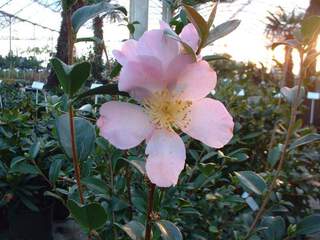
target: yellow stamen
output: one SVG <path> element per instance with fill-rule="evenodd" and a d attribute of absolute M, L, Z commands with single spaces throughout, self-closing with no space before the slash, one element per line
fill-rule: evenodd
<path fill-rule="evenodd" d="M 156 92 L 151 96 L 147 98 L 143 101 L 143 105 L 146 111 L 155 125 L 160 128 L 164 128 L 172 131 L 175 129 L 182 129 L 187 128 L 190 122 L 189 114 L 192 103 L 191 101 L 180 100 L 177 96 L 171 93 L 167 90 L 164 90 L 160 92 Z"/>

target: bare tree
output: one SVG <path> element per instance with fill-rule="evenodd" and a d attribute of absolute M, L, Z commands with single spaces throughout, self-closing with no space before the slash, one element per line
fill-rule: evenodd
<path fill-rule="evenodd" d="M 68 42 L 66 19 L 66 14 L 63 10 L 61 14 L 62 18 L 60 30 L 60 33 L 57 41 L 57 45 L 55 57 L 59 58 L 60 59 L 65 62 L 67 62 L 68 58 Z M 59 86 L 59 82 L 56 75 L 53 70 L 52 68 L 51 70 L 47 80 L 47 87 L 49 88 L 53 88 Z M 85 5 L 84 1 L 82 0 L 78 0 L 72 7 L 72 13 L 78 9 Z"/>

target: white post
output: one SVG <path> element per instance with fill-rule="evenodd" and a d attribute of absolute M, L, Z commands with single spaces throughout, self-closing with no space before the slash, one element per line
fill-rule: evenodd
<path fill-rule="evenodd" d="M 310 124 L 311 126 L 314 122 L 315 106 L 315 102 L 316 100 L 320 100 L 320 93 L 316 92 L 308 92 L 307 97 L 307 99 L 311 100 L 310 118 Z"/>
<path fill-rule="evenodd" d="M 47 102 L 48 104 L 47 99 L 47 95 L 45 89 L 43 92 L 44 96 L 44 98 L 46 106 L 46 111 L 48 114 L 48 106 Z"/>
<path fill-rule="evenodd" d="M 314 121 L 314 117 L 315 105 L 315 100 L 313 99 L 311 100 L 311 104 L 310 119 L 310 125 L 312 125 Z"/>
<path fill-rule="evenodd" d="M 38 94 L 39 96 L 38 92 L 38 88 L 36 91 L 36 105 L 38 105 Z"/>
<path fill-rule="evenodd" d="M 168 23 L 169 23 L 172 18 L 172 14 L 171 7 L 169 3 L 165 1 L 162 1 L 162 20 Z"/>
<path fill-rule="evenodd" d="M 149 0 L 130 0 L 130 7 L 129 18 L 130 22 L 138 21 L 140 23 L 135 25 L 135 30 L 133 38 L 135 39 L 139 39 L 146 30 L 147 32 L 148 26 L 148 14 L 149 4 Z"/>

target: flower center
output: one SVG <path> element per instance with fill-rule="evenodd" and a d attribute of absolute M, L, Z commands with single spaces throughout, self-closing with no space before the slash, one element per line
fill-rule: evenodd
<path fill-rule="evenodd" d="M 167 90 L 162 90 L 164 91 L 156 92 L 151 96 L 143 100 L 143 105 L 146 111 L 154 124 L 160 128 L 165 128 L 171 131 L 175 129 L 180 129 L 187 128 L 190 122 L 189 114 L 192 103 L 191 101 L 184 101 L 180 99 L 175 95 L 171 93 Z"/>

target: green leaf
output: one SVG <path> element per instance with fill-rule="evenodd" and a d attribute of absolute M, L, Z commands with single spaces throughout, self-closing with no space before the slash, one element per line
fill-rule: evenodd
<path fill-rule="evenodd" d="M 241 152 L 237 152 L 239 153 L 236 153 L 232 155 L 230 155 L 231 159 L 230 160 L 234 162 L 243 162 L 249 159 L 249 156 L 245 153 Z"/>
<path fill-rule="evenodd" d="M 79 117 L 75 117 L 74 120 L 75 132 L 76 138 L 75 136 L 76 141 L 77 155 L 80 161 L 86 160 L 93 150 L 95 146 L 95 142 L 96 134 L 94 126 L 87 120 Z M 58 117 L 55 122 L 59 142 L 66 154 L 72 160 L 72 150 L 70 129 L 69 114 L 65 114 Z"/>
<path fill-rule="evenodd" d="M 13 168 L 15 165 L 20 163 L 26 160 L 26 158 L 21 156 L 16 156 L 18 157 L 14 157 L 11 161 L 10 166 L 10 168 Z"/>
<path fill-rule="evenodd" d="M 71 214 L 80 225 L 85 229 L 89 231 L 95 230 L 100 228 L 106 223 L 107 219 L 107 215 L 103 207 L 97 203 L 92 203 L 85 205 L 81 206 L 76 202 L 72 200 L 68 200 L 67 204 Z"/>
<path fill-rule="evenodd" d="M 240 24 L 241 21 L 239 20 L 230 20 L 219 25 L 209 32 L 208 38 L 205 44 L 205 46 L 206 46 L 219 39 L 229 34 L 235 30 Z"/>
<path fill-rule="evenodd" d="M 107 186 L 106 182 L 105 182 L 101 179 L 94 177 L 88 177 L 81 179 L 82 184 L 86 185 L 89 189 L 97 192 L 102 194 L 106 194 L 107 192 Z"/>
<path fill-rule="evenodd" d="M 127 11 L 124 7 L 120 6 L 117 4 L 111 4 L 105 1 L 101 1 L 103 2 L 82 7 L 75 11 L 72 16 L 72 25 L 75 33 L 77 33 L 82 25 L 86 23 L 89 20 L 97 16 L 102 13 L 107 14 L 109 14 L 115 11 L 119 11 L 126 15 L 127 15 Z"/>
<path fill-rule="evenodd" d="M 207 24 L 209 29 L 210 29 L 213 24 L 217 11 L 218 6 L 219 2 L 217 2 L 219 1 L 215 2 L 210 14 L 208 20 Z"/>
<path fill-rule="evenodd" d="M 223 60 L 229 60 L 231 59 L 225 56 L 219 55 L 206 55 L 208 56 L 204 56 L 203 59 L 204 60 L 208 62 L 212 61 Z"/>
<path fill-rule="evenodd" d="M 320 232 L 320 215 L 318 214 L 314 215 L 312 215 L 307 217 L 303 219 L 297 224 L 296 233 L 296 234 L 303 235 L 309 235 L 313 234 L 318 233 Z"/>
<path fill-rule="evenodd" d="M 205 163 L 200 163 L 199 166 L 200 171 L 205 175 L 208 176 L 210 176 L 214 170 L 215 170 L 216 166 L 214 163 L 210 163 L 204 164 Z"/>
<path fill-rule="evenodd" d="M 19 195 L 19 200 L 28 208 L 32 211 L 37 212 L 39 212 L 39 208 L 29 199 L 28 198 L 21 195 Z"/>
<path fill-rule="evenodd" d="M 64 159 L 60 156 L 61 157 L 54 157 L 52 158 L 52 162 L 50 166 L 49 173 L 49 179 L 52 184 L 55 185 L 55 183 L 57 180 L 59 176 L 60 170 L 61 172 L 62 164 Z"/>
<path fill-rule="evenodd" d="M 276 165 L 280 158 L 283 146 L 283 144 L 279 144 L 272 149 L 271 150 L 268 154 L 267 160 L 271 167 L 274 167 Z"/>
<path fill-rule="evenodd" d="M 89 62 L 85 62 L 77 63 L 73 65 L 68 65 L 63 62 L 59 59 L 54 57 L 51 61 L 52 66 L 55 72 L 64 91 L 64 92 L 72 97 L 83 85 L 88 78 L 90 74 L 91 68 L 91 66 Z"/>
<path fill-rule="evenodd" d="M 199 13 L 192 7 L 188 5 L 184 4 L 184 8 L 189 20 L 195 27 L 197 31 L 200 38 L 200 42 L 198 51 L 197 52 L 198 55 L 199 51 L 200 50 L 204 47 L 208 37 L 209 33 L 209 28 L 207 23 Z"/>
<path fill-rule="evenodd" d="M 308 40 L 312 40 L 315 36 L 319 34 L 320 28 L 320 16 L 310 16 L 302 21 L 301 26 L 301 32 L 304 39 L 308 41 Z"/>
<path fill-rule="evenodd" d="M 9 172 L 12 173 L 13 173 L 30 174 L 35 175 L 39 174 L 39 172 L 37 168 L 35 166 L 25 162 L 21 162 L 21 163 L 16 164 L 12 167 L 11 167 Z"/>
<path fill-rule="evenodd" d="M 118 76 L 122 68 L 122 65 L 117 62 L 116 63 L 116 64 L 113 68 L 110 74 L 110 78 L 114 78 Z"/>
<path fill-rule="evenodd" d="M 139 222 L 133 220 L 124 225 L 117 225 L 133 240 L 144 240 L 145 230 L 145 226 Z"/>
<path fill-rule="evenodd" d="M 159 220 L 161 221 L 157 221 L 156 224 L 159 229 L 161 233 L 161 236 L 163 240 L 182 240 L 183 238 L 183 237 L 179 229 L 176 225 L 169 221 L 165 220 Z"/>
<path fill-rule="evenodd" d="M 309 144 L 313 142 L 318 141 L 320 140 L 320 134 L 314 133 L 310 133 L 312 134 L 309 134 L 300 138 L 299 138 L 292 143 L 289 148 L 289 152 L 290 151 L 296 148 L 304 145 Z"/>
<path fill-rule="evenodd" d="M 101 95 L 105 94 L 110 95 L 119 95 L 127 97 L 129 97 L 129 94 L 125 92 L 120 92 L 118 89 L 118 88 L 117 84 L 110 84 L 106 85 L 89 90 L 77 96 L 74 100 L 75 101 L 88 97 L 97 95 Z"/>
<path fill-rule="evenodd" d="M 238 172 L 235 172 L 236 175 L 243 187 L 244 187 L 259 195 L 260 195 L 264 193 L 267 187 L 267 186 L 263 178 L 256 174 L 255 172 L 251 171 L 242 171 Z"/>
<path fill-rule="evenodd" d="M 180 37 L 171 29 L 165 29 L 164 32 L 165 35 L 181 43 L 186 53 L 190 55 L 192 57 L 193 61 L 196 61 L 197 59 L 196 55 L 192 48 L 186 43 L 182 41 Z"/>
<path fill-rule="evenodd" d="M 268 217 L 264 217 L 261 222 L 261 227 L 266 227 L 267 229 L 262 230 L 266 240 L 282 240 L 286 233 L 286 226 L 285 222 L 283 218 L 279 216 L 274 217 L 272 216 L 266 216 Z"/>
<path fill-rule="evenodd" d="M 127 162 L 136 168 L 141 174 L 146 175 L 145 161 L 137 160 L 135 160 L 123 159 Z"/>
<path fill-rule="evenodd" d="M 40 150 L 40 142 L 38 141 L 36 142 L 30 147 L 29 154 L 31 158 L 31 159 L 35 159 L 37 156 Z"/>

